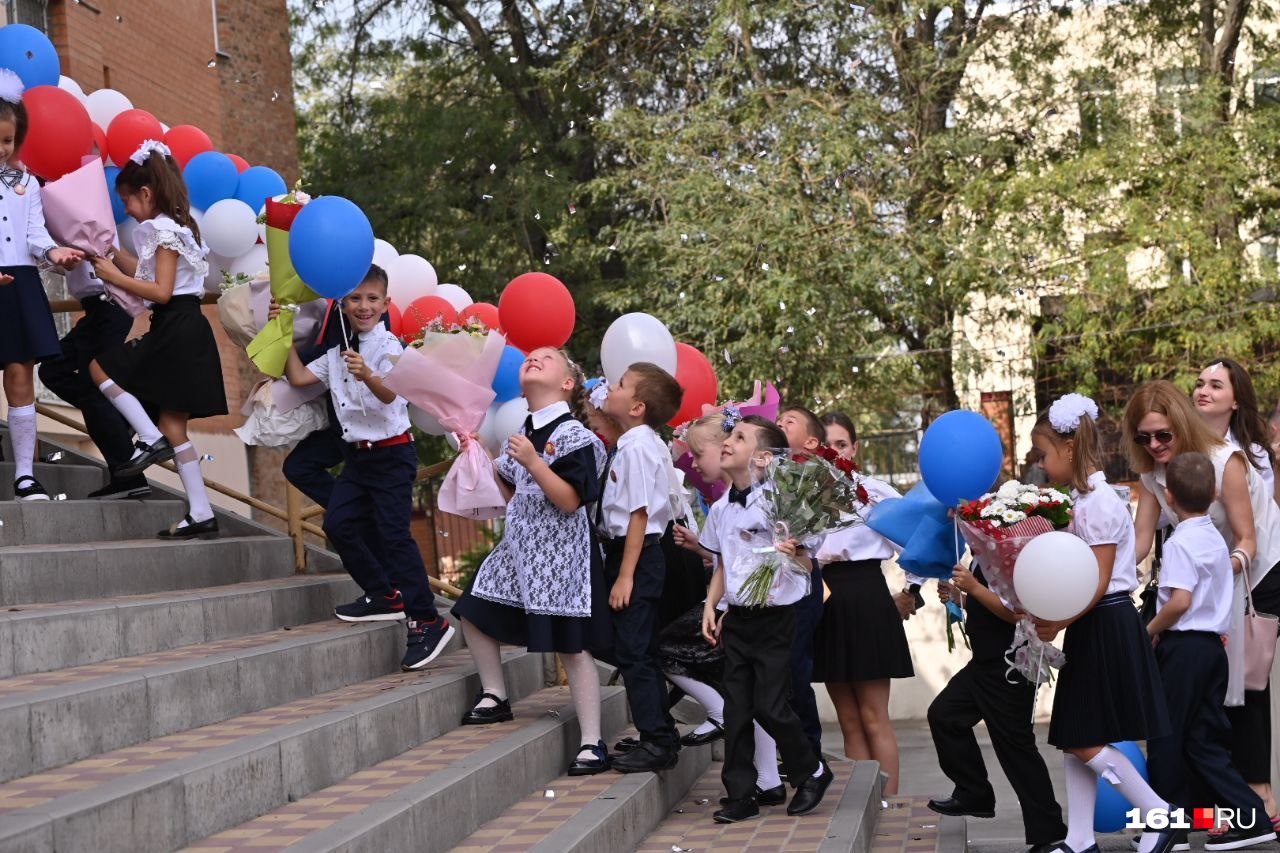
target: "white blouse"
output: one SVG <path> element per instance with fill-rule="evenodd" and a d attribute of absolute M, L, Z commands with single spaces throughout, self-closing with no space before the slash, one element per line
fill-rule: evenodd
<path fill-rule="evenodd" d="M 885 561 L 892 558 L 898 549 L 888 540 L 863 523 L 858 523 L 850 527 L 831 533 L 825 537 L 815 556 L 822 566 L 833 562 L 871 560 Z M 879 501 L 902 497 L 891 485 L 870 477 L 863 477 L 862 482 L 871 500 L 871 505 L 859 506 L 859 512 L 863 514 L 863 522 L 873 505 Z"/>
<path fill-rule="evenodd" d="M 205 259 L 210 250 L 202 241 L 197 243 L 190 229 L 177 223 L 166 215 L 162 214 L 140 223 L 133 234 L 138 261 L 136 278 L 140 280 L 155 281 L 155 255 L 159 248 L 171 249 L 179 254 L 172 296 L 199 295 L 204 294 L 204 283 L 208 273 L 208 265 Z"/>
<path fill-rule="evenodd" d="M 342 345 L 335 345 L 322 356 L 309 363 L 306 368 L 329 389 L 343 442 L 380 441 L 400 435 L 409 431 L 408 402 L 398 395 L 389 403 L 382 403 L 365 383 L 350 375 L 343 357 Z M 374 373 L 384 377 L 403 352 L 403 345 L 380 323 L 370 331 L 359 334 L 359 354 Z"/>
<path fill-rule="evenodd" d="M 13 189 L 0 182 L 0 266 L 33 266 L 43 262 L 45 253 L 57 245 L 48 232 L 45 223 L 39 183 L 28 171 Z M 15 188 L 22 188 L 22 193 L 17 192 Z"/>
<path fill-rule="evenodd" d="M 1270 460 L 1264 448 L 1256 444 L 1252 444 L 1248 451 L 1256 462 L 1256 465 L 1249 465 L 1262 480 L 1266 488 L 1267 492 L 1274 495 L 1275 484 L 1274 479 L 1275 474 Z M 1232 446 L 1244 450 L 1243 446 L 1229 429 L 1224 439 Z"/>
<path fill-rule="evenodd" d="M 1138 587 L 1134 525 L 1129 506 L 1108 484 L 1104 472 L 1095 472 L 1088 478 L 1089 492 L 1083 493 L 1072 490 L 1073 507 L 1072 520 L 1067 530 L 1091 546 L 1113 544 L 1116 548 L 1110 582 L 1105 590 L 1107 594 L 1119 592 L 1130 593 Z"/>

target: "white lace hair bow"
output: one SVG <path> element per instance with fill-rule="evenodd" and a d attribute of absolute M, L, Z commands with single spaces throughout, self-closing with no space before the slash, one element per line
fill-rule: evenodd
<path fill-rule="evenodd" d="M 19 75 L 7 68 L 0 68 L 0 100 L 13 104 L 20 104 L 25 87 Z"/>
<path fill-rule="evenodd" d="M 1061 397 L 1051 405 L 1048 414 L 1049 422 L 1055 431 L 1063 435 L 1073 433 L 1078 428 L 1082 417 L 1088 416 L 1090 420 L 1096 421 L 1099 415 L 1098 405 L 1090 398 L 1084 395 L 1076 393 L 1070 393 Z"/>
<path fill-rule="evenodd" d="M 589 397 L 589 401 L 592 406 L 598 410 L 603 410 L 604 404 L 609 392 L 609 388 L 607 380 L 601 377 L 598 382 L 591 391 Z"/>
<path fill-rule="evenodd" d="M 138 149 L 130 156 L 130 160 L 137 165 L 143 165 L 153 152 L 166 156 L 172 155 L 169 147 L 160 140 L 149 139 L 142 142 Z"/>

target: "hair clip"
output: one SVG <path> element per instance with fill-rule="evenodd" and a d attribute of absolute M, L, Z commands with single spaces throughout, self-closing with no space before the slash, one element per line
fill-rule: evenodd
<path fill-rule="evenodd" d="M 722 428 L 725 433 L 731 433 L 743 416 L 739 408 L 735 406 L 729 405 L 722 408 L 721 412 L 723 416 Z"/>
<path fill-rule="evenodd" d="M 153 153 L 158 153 L 164 156 L 171 156 L 171 149 L 161 141 L 152 139 L 147 139 L 142 142 L 137 150 L 130 156 L 130 160 L 141 167 Z"/>
<path fill-rule="evenodd" d="M 20 103 L 25 87 L 19 75 L 7 68 L 0 68 L 0 99 L 14 105 Z"/>

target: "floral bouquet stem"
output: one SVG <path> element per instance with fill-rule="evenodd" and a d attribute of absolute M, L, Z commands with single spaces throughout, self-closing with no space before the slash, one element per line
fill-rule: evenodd
<path fill-rule="evenodd" d="M 963 609 L 953 601 L 948 601 L 945 606 L 946 610 L 946 630 L 948 649 L 949 653 L 956 649 L 956 643 L 953 630 L 958 629 L 966 649 L 972 649 L 964 625 L 965 615 Z"/>

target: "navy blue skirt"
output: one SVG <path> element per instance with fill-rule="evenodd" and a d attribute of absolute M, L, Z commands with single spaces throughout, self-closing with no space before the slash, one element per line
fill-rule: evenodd
<path fill-rule="evenodd" d="M 0 366 L 16 363 L 37 362 L 61 355 L 61 349 L 49 302 L 37 269 L 33 266 L 2 266 L 0 272 L 14 277 L 14 281 L 6 285 L 0 285 Z"/>

